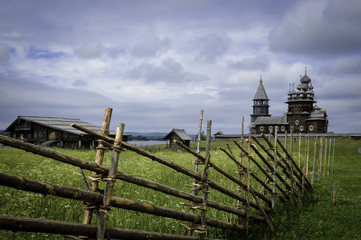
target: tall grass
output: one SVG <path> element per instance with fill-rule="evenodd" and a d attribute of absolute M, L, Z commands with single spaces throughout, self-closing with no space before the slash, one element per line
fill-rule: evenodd
<path fill-rule="evenodd" d="M 335 232 L 341 233 L 340 228 L 347 229 L 348 236 L 360 236 L 352 229 L 356 226 L 353 222 L 361 219 L 360 214 L 356 213 L 354 204 L 360 203 L 360 173 L 359 175 L 361 161 L 356 149 L 360 145 L 360 141 L 346 140 L 337 140 L 337 144 L 335 160 L 335 174 L 323 179 L 321 183 L 316 183 L 312 194 L 307 194 L 303 201 L 302 206 L 292 203 L 283 205 L 278 201 L 271 218 L 279 234 L 273 236 L 265 225 L 256 226 L 250 237 L 262 239 L 309 239 L 312 233 L 316 236 L 324 234 L 323 227 L 333 232 L 329 238 L 334 239 Z M 82 202 L 16 190 L 0 186 L 0 214 L 15 216 L 59 220 L 80 223 L 83 217 L 84 207 Z M 36 155 L 12 148 L 2 148 L 0 152 L 0 172 L 21 176 L 31 179 L 84 189 L 84 184 L 80 176 L 78 168 Z M 183 191 L 190 192 L 191 179 L 158 163 L 129 151 L 125 151 L 120 154 L 119 170 L 131 174 L 135 174 L 147 179 L 158 182 Z M 185 228 L 179 221 L 113 208 L 110 212 L 110 220 L 107 226 L 179 234 L 184 234 Z M 188 202 L 168 195 L 121 181 L 117 181 L 113 195 L 183 211 L 189 212 Z M 211 153 L 211 161 L 233 175 L 237 177 L 237 167 L 218 147 L 227 148 L 226 144 L 230 145 L 234 154 L 239 155 L 239 149 L 231 142 L 212 142 L 212 147 L 216 147 Z M 165 150 L 155 153 L 189 169 L 194 170 L 193 162 L 195 158 L 186 152 Z M 63 239 L 57 235 L 0 231 L 0 238 L 7 239 Z M 95 150 L 71 150 L 61 149 L 60 152 L 85 160 L 93 162 L 95 157 Z M 209 177 L 230 189 L 236 191 L 238 186 L 211 169 Z M 236 201 L 214 190 L 209 194 L 209 199 L 220 202 L 230 206 L 236 206 Z M 235 216 L 212 209 L 208 209 L 207 216 L 221 220 L 235 221 Z M 210 228 L 207 236 L 235 238 L 235 234 Z M 336 207 L 329 203 L 332 183 L 336 181 L 337 191 L 337 202 Z M 329 213 L 342 212 L 342 208 L 350 212 L 337 219 L 334 224 L 329 224 Z M 109 166 L 112 152 L 107 152 L 105 156 L 104 165 Z M 297 150 L 298 145 L 294 144 L 294 159 L 298 158 Z M 262 188 L 252 181 L 252 186 L 257 189 Z M 351 189 L 349 183 L 359 183 Z M 252 169 L 257 175 L 262 176 L 258 170 Z M 311 152 L 309 156 L 313 156 L 313 146 L 311 142 Z M 237 238 L 248 238 L 241 233 Z M 95 217 L 92 224 L 96 224 L 97 218 Z M 310 169 L 312 169 L 312 162 L 310 158 Z M 336 224 L 342 219 L 342 225 Z M 104 189 L 105 183 L 99 186 Z M 85 171 L 86 176 L 91 172 Z M 304 153 L 304 147 L 300 152 Z"/>

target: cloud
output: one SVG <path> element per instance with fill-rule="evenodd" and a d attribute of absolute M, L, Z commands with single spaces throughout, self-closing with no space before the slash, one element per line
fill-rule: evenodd
<path fill-rule="evenodd" d="M 309 2 L 300 1 L 296 7 L 287 13 L 279 25 L 270 32 L 269 39 L 270 49 L 275 52 L 282 52 L 290 54 L 307 55 L 321 57 L 334 56 L 361 51 L 361 32 L 359 29 L 359 24 L 361 21 L 361 1 L 357 0 L 351 0 L 346 2 L 341 0 L 332 0 L 328 1 L 307 1 Z"/>
<path fill-rule="evenodd" d="M 87 59 L 96 58 L 100 58 L 105 52 L 105 48 L 102 44 L 96 43 L 98 44 L 87 44 L 89 45 L 80 46 L 74 49 L 74 54 L 79 57 L 82 58 Z"/>
<path fill-rule="evenodd" d="M 39 58 L 50 59 L 59 58 L 65 56 L 65 54 L 61 52 L 56 52 L 46 49 L 42 49 L 31 47 L 28 49 L 27 50 L 27 58 L 34 59 L 41 59 Z"/>
<path fill-rule="evenodd" d="M 336 61 L 329 66 L 323 68 L 321 71 L 326 73 L 327 74 L 338 74 L 336 75 L 343 74 L 360 74 L 361 72 L 361 56 L 349 56 L 351 57 L 342 58 Z"/>
<path fill-rule="evenodd" d="M 225 54 L 230 47 L 231 45 L 231 41 L 228 37 L 217 34 L 216 34 L 210 33 L 212 34 L 206 34 L 201 36 L 196 39 L 195 48 L 196 49 L 198 49 L 198 53 L 195 59 L 197 61 L 201 61 L 210 64 L 214 63 Z"/>
<path fill-rule="evenodd" d="M 298 82 L 306 64 L 321 107 L 326 108 L 329 114 L 331 127 L 342 133 L 346 128 L 361 129 L 360 125 L 345 126 L 339 118 L 357 119 L 358 108 L 348 106 L 359 104 L 361 60 L 359 24 L 361 20 L 359 1 L 322 0 L 318 1 L 289 0 L 231 1 L 226 4 L 218 0 L 202 1 L 161 1 L 161 5 L 148 1 L 74 1 L 40 1 L 29 0 L 21 4 L 16 0 L 10 1 L 0 8 L 1 31 L 0 36 L 0 118 L 10 122 L 19 114 L 44 115 L 60 115 L 66 117 L 74 117 L 101 124 L 104 107 L 113 105 L 115 126 L 118 121 L 127 123 L 126 129 L 149 131 L 168 131 L 175 127 L 190 128 L 190 132 L 195 132 L 198 126 L 200 108 L 205 110 L 205 119 L 212 119 L 214 129 L 231 133 L 240 131 L 240 116 L 246 116 L 247 122 L 252 111 L 252 101 L 262 73 L 263 83 L 271 100 L 270 112 L 274 115 L 281 115 L 285 110 L 289 83 Z"/>
<path fill-rule="evenodd" d="M 78 79 L 76 80 L 72 83 L 72 86 L 77 87 L 81 87 L 86 86 L 89 84 L 87 82 L 83 80 Z"/>
<path fill-rule="evenodd" d="M 160 65 L 156 65 L 152 63 L 143 63 L 135 68 L 130 70 L 126 73 L 124 77 L 130 79 L 139 79 L 143 80 L 148 83 L 157 82 L 177 83 L 186 82 L 200 81 L 205 80 L 205 76 L 195 73 L 185 71 L 181 64 L 177 62 L 170 58 L 169 58 L 162 61 Z"/>
<path fill-rule="evenodd" d="M 230 68 L 236 69 L 239 70 L 251 70 L 266 71 L 269 67 L 270 63 L 268 58 L 264 57 L 253 57 L 251 58 L 246 58 L 242 60 L 238 61 L 233 61 L 227 64 L 229 65 L 226 65 Z"/>
<path fill-rule="evenodd" d="M 132 49 L 131 54 L 136 57 L 143 58 L 155 57 L 164 52 L 170 47 L 171 41 L 167 38 L 162 39 L 162 40 L 156 37 L 150 37 L 136 44 L 134 48 Z"/>
<path fill-rule="evenodd" d="M 0 43 L 0 65 L 4 65 L 7 64 L 10 58 L 10 48 L 7 44 L 3 43 Z"/>

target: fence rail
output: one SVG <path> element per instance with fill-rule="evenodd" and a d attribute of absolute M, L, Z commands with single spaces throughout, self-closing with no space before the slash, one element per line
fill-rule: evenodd
<path fill-rule="evenodd" d="M 235 146 L 240 150 L 238 158 L 227 144 L 228 150 L 220 148 L 238 170 L 238 178 L 215 164 L 210 153 L 211 120 L 207 125 L 206 155 L 204 156 L 186 146 L 180 141 L 175 141 L 179 146 L 197 159 L 194 171 L 184 167 L 170 160 L 120 140 L 124 129 L 124 124 L 118 127 L 115 139 L 108 136 L 111 110 L 106 109 L 103 124 L 102 133 L 95 132 L 72 123 L 73 127 L 92 135 L 100 139 L 96 156 L 95 164 L 56 151 L 31 144 L 9 137 L 0 135 L 0 143 L 30 152 L 87 170 L 92 171 L 92 181 L 87 191 L 60 185 L 38 181 L 4 173 L 0 173 L 0 185 L 26 191 L 83 201 L 86 207 L 83 224 L 38 219 L 22 218 L 11 216 L 0 216 L 0 229 L 19 231 L 27 231 L 60 234 L 76 239 L 80 236 L 101 239 L 109 237 L 123 239 L 205 239 L 208 227 L 230 230 L 237 232 L 248 233 L 250 226 L 250 220 L 257 222 L 266 222 L 273 232 L 275 231 L 267 215 L 275 205 L 276 199 L 285 202 L 295 197 L 299 198 L 305 191 L 311 189 L 317 168 L 316 157 L 317 146 L 315 142 L 312 177 L 312 181 L 308 181 L 308 156 L 303 168 L 296 163 L 292 155 L 292 143 L 289 152 L 277 136 L 277 130 L 274 137 L 274 144 L 264 135 L 260 136 L 267 147 L 256 137 L 250 137 L 245 145 L 243 141 L 234 141 Z M 192 193 L 185 192 L 166 185 L 122 172 L 117 171 L 118 159 L 122 165 L 121 149 L 126 149 L 182 174 L 193 182 Z M 108 211 L 113 207 L 174 219 L 188 223 L 188 236 L 113 228 L 107 227 Z M 189 213 L 161 206 L 113 196 L 113 190 L 116 180 L 124 181 L 165 194 L 190 201 L 191 208 Z M 333 157 L 331 162 L 331 139 L 329 140 L 328 157 L 326 148 L 323 159 L 322 141 L 320 137 L 319 179 L 321 177 L 322 161 L 324 161 L 324 173 L 328 164 L 328 174 L 333 172 L 335 140 L 333 142 Z M 237 220 L 233 222 L 229 220 L 225 221 L 209 218 L 207 212 L 208 207 L 234 215 Z M 215 190 L 233 199 L 235 207 L 208 199 L 210 188 Z M 239 187 L 237 192 L 225 186 L 210 178 L 209 171 L 215 171 Z M 102 166 L 104 151 L 109 148 L 113 150 L 111 168 L 106 168 Z M 107 181 L 106 189 L 104 194 L 97 192 L 97 185 L 99 181 Z M 98 226 L 90 225 L 94 212 L 100 220 Z M 263 188 L 259 190 L 251 184 L 251 178 Z M 198 171 L 198 164 L 204 165 L 202 173 Z M 200 214 L 195 214 L 194 209 L 201 209 Z M 242 162 L 242 158 L 248 160 L 247 166 Z M 253 168 L 260 171 L 251 171 L 251 163 Z M 84 183 L 89 186 L 84 176 Z M 203 116 L 201 114 L 200 129 Z M 202 192 L 202 196 L 198 196 L 198 192 Z"/>

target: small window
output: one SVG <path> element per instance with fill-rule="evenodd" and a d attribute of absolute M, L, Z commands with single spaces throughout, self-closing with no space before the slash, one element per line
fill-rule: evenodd
<path fill-rule="evenodd" d="M 301 125 L 300 127 L 300 131 L 303 131 L 304 129 L 305 128 Z"/>
<path fill-rule="evenodd" d="M 309 131 L 311 131 L 311 133 L 314 129 L 313 125 L 310 125 L 309 127 Z"/>
<path fill-rule="evenodd" d="M 269 131 L 273 131 L 273 126 L 269 126 Z"/>
<path fill-rule="evenodd" d="M 299 125 L 299 120 L 296 120 L 295 123 L 295 125 Z"/>
<path fill-rule="evenodd" d="M 294 131 L 294 126 L 291 126 L 290 129 L 292 131 Z"/>
<path fill-rule="evenodd" d="M 284 132 L 285 130 L 285 126 L 281 126 L 281 131 Z"/>
<path fill-rule="evenodd" d="M 260 126 L 260 131 L 264 132 L 262 131 L 264 131 L 264 127 L 262 126 Z"/>

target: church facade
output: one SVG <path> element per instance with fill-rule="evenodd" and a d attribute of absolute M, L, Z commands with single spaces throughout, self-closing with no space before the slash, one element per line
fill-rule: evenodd
<path fill-rule="evenodd" d="M 269 99 L 264 88 L 262 79 L 261 79 L 255 96 L 253 100 L 253 114 L 251 114 L 251 121 L 250 125 L 252 134 L 257 134 L 274 132 L 277 128 L 278 133 L 284 133 L 288 132 L 299 133 L 327 133 L 328 123 L 328 117 L 326 111 L 316 105 L 317 104 L 311 80 L 307 75 L 307 70 L 305 73 L 296 89 L 294 89 L 294 85 L 290 86 L 286 103 L 288 105 L 287 110 L 282 116 L 271 116 L 269 113 Z"/>

